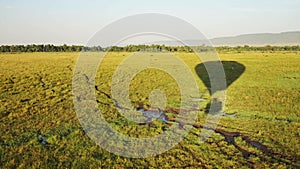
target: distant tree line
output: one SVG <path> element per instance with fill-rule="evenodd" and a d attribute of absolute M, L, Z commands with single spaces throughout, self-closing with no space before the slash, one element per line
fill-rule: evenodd
<path fill-rule="evenodd" d="M 258 46 L 251 46 L 245 45 L 243 46 L 230 47 L 228 46 L 216 47 L 216 50 L 219 51 L 228 52 L 235 51 L 239 52 L 246 51 L 300 51 L 300 47 L 299 45 L 295 46 L 269 46 L 271 45 L 256 47 Z"/>
<path fill-rule="evenodd" d="M 49 44 L 43 45 L 39 45 L 34 44 L 30 45 L 4 45 L 0 46 L 0 52 L 78 52 L 82 50 L 84 48 L 81 46 L 74 46 L 76 45 L 69 46 L 67 45 L 57 46 Z"/>
<path fill-rule="evenodd" d="M 130 45 L 123 47 L 115 46 L 109 47 L 105 49 L 106 51 L 119 52 L 144 52 L 142 51 L 149 52 L 162 52 L 166 51 L 171 52 L 193 52 L 192 48 L 187 46 L 174 46 L 156 45 Z"/>
<path fill-rule="evenodd" d="M 212 47 L 201 45 L 203 46 L 191 46 L 193 47 L 185 46 L 176 46 L 154 45 L 130 45 L 122 47 L 118 46 L 114 46 L 105 48 L 99 46 L 89 47 L 73 45 L 72 46 L 66 45 L 56 46 L 51 44 L 41 45 L 31 44 L 33 45 L 4 45 L 0 46 L 0 52 L 78 52 L 82 51 L 101 52 L 109 51 L 114 52 L 144 52 L 142 51 L 149 52 L 193 52 L 195 51 L 199 52 L 203 52 L 216 50 L 219 52 L 225 51 L 226 52 L 230 52 L 235 51 L 239 52 L 244 51 L 300 51 L 300 46 L 264 46 L 260 47 L 248 46 L 247 45 L 243 46 L 231 47 L 227 46 L 217 47 Z"/>

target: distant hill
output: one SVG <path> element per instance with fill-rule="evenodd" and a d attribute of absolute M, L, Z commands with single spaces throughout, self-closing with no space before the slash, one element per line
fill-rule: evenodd
<path fill-rule="evenodd" d="M 247 34 L 229 37 L 222 37 L 210 39 L 210 40 L 214 46 L 242 46 L 246 45 L 253 46 L 263 46 L 267 45 L 276 46 L 287 46 L 300 45 L 300 31 L 296 31 L 294 32 L 272 33 Z M 175 41 L 169 40 L 171 41 L 157 41 L 149 43 L 145 43 L 148 45 L 152 44 L 156 44 L 170 46 L 182 46 L 182 43 Z M 190 40 L 185 40 L 185 42 L 193 46 L 209 45 L 208 41 L 199 39 L 199 40 L 192 39 Z"/>
<path fill-rule="evenodd" d="M 263 46 L 268 45 L 279 46 L 296 45 L 300 45 L 300 31 L 296 31 L 298 32 L 293 32 L 273 33 L 266 33 L 252 34 L 248 34 L 231 37 L 223 37 L 211 39 L 211 43 L 212 42 L 214 46 L 241 46 L 245 45 L 256 46 Z"/>

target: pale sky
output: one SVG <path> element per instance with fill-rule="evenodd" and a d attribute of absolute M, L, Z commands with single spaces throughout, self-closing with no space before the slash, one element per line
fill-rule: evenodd
<path fill-rule="evenodd" d="M 101 0 L 17 0 L 0 0 L 0 44 L 42 44 L 46 43 L 55 44 L 77 44 L 84 45 L 98 31 L 105 26 L 123 17 L 143 13 L 159 13 L 172 15 L 178 17 L 187 21 L 196 27 L 208 38 L 220 37 L 254 33 L 276 33 L 290 31 L 300 31 L 300 0 L 201 0 Z"/>

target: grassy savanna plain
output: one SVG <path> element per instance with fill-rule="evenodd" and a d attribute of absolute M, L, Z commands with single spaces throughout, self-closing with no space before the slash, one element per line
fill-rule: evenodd
<path fill-rule="evenodd" d="M 236 52 L 220 52 L 220 58 L 225 63 L 237 63 L 245 68 L 228 86 L 225 113 L 236 113 L 235 117 L 222 117 L 217 128 L 231 132 L 239 132 L 258 142 L 267 146 L 275 155 L 265 153 L 261 150 L 249 144 L 239 137 L 235 138 L 236 143 L 252 154 L 247 157 L 236 147 L 228 142 L 222 135 L 215 133 L 205 143 L 200 143 L 199 139 L 200 129 L 193 128 L 187 136 L 177 145 L 168 151 L 154 157 L 144 158 L 127 158 L 112 154 L 98 146 L 86 135 L 79 122 L 73 105 L 72 80 L 74 69 L 79 53 L 0 53 L 0 126 L 1 130 L 0 141 L 0 168 L 125 168 L 129 167 L 142 168 L 180 168 L 184 167 L 197 168 L 298 168 L 300 159 L 300 146 L 299 142 L 300 134 L 300 52 Z M 110 95 L 111 79 L 116 68 L 130 53 L 119 52 L 117 53 L 111 52 L 107 54 L 97 72 L 95 84 L 99 90 L 95 90 L 98 106 L 111 126 L 122 133 L 135 137 L 149 137 L 159 134 L 168 129 L 169 125 L 159 120 L 154 121 L 151 126 L 143 125 L 128 121 L 119 114 L 112 100 L 103 93 Z M 167 108 L 178 108 L 180 100 L 180 91 L 176 82 L 169 74 L 157 69 L 148 69 L 142 71 L 133 78 L 129 88 L 132 104 L 136 106 L 140 103 L 149 106 L 149 94 L 154 88 L 166 92 L 167 102 Z M 204 108 L 209 104 L 210 96 L 207 86 L 201 78 L 201 72 L 196 72 L 201 62 L 193 53 L 173 53 L 184 61 L 190 68 L 199 86 L 199 91 L 203 97 L 208 99 L 199 104 L 199 108 Z M 224 66 L 228 81 L 240 67 Z M 203 110 L 198 112 L 197 124 L 204 124 L 207 114 Z M 143 53 L 140 55 L 163 55 L 163 53 Z M 45 137 L 46 144 L 42 144 L 40 136 Z M 168 117 L 176 116 L 173 113 L 167 112 Z"/>

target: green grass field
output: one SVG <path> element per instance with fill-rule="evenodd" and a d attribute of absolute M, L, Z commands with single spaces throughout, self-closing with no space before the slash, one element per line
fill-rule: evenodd
<path fill-rule="evenodd" d="M 193 128 L 187 136 L 177 145 L 170 150 L 154 157 L 144 158 L 126 158 L 112 154 L 98 146 L 83 131 L 73 107 L 72 82 L 73 72 L 79 53 L 0 53 L 0 168 L 133 168 L 180 168 L 184 167 L 197 168 L 300 168 L 300 150 L 300 52 L 222 52 L 219 56 L 223 62 L 228 83 L 226 104 L 225 111 L 230 114 L 236 112 L 236 117 L 222 117 L 217 129 L 228 132 L 238 132 L 254 141 L 261 143 L 267 147 L 266 152 L 250 144 L 240 136 L 234 138 L 239 147 L 229 143 L 220 133 L 216 133 L 203 144 L 199 140 L 200 128 Z M 134 137 L 149 137 L 160 134 L 170 126 L 158 120 L 151 126 L 141 125 L 127 121 L 117 111 L 111 99 L 101 92 L 110 93 L 111 79 L 116 68 L 130 53 L 119 53 L 108 53 L 98 71 L 95 84 L 100 91 L 96 91 L 99 109 L 103 111 L 105 117 L 116 130 Z M 167 108 L 179 108 L 180 96 L 180 91 L 174 79 L 165 72 L 155 69 L 149 69 L 141 72 L 133 78 L 129 88 L 131 101 L 136 107 L 140 102 L 149 107 L 149 94 L 154 88 L 166 92 L 167 102 Z M 199 105 L 203 110 L 198 112 L 198 118 L 195 124 L 203 124 L 207 115 L 204 110 L 209 101 L 210 94 L 202 74 L 198 72 L 201 68 L 201 61 L 191 53 L 174 53 L 179 57 L 189 66 L 199 86 L 199 90 L 203 97 L 209 98 Z M 47 145 L 42 144 L 39 137 L 41 135 L 47 137 Z M 141 55 L 163 55 L 163 53 L 144 53 Z M 170 117 L 175 116 L 170 112 L 166 112 Z M 245 156 L 244 150 L 248 152 L 250 156 Z"/>

